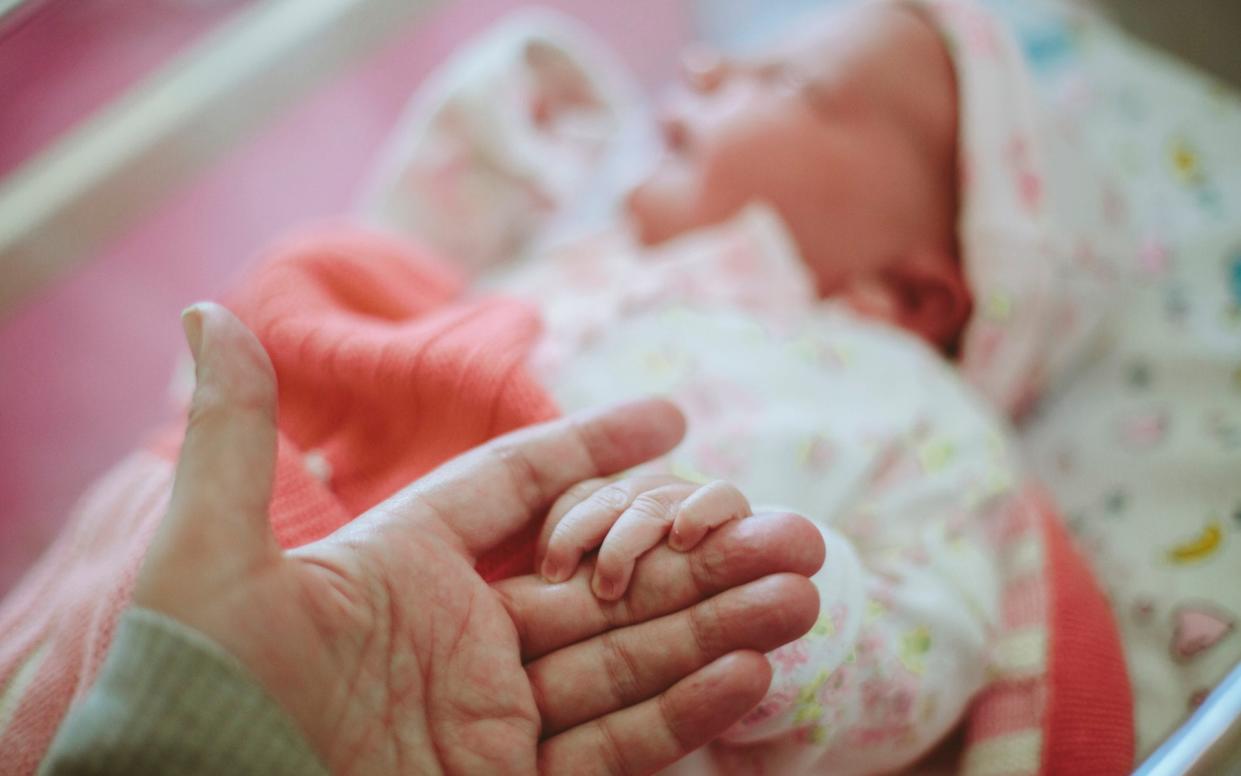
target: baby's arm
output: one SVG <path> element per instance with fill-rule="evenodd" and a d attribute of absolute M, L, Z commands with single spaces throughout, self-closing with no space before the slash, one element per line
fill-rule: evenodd
<path fill-rule="evenodd" d="M 670 547 L 681 552 L 691 550 L 715 527 L 751 514 L 747 500 L 734 486 L 721 480 L 702 485 L 667 475 L 636 475 L 614 481 L 599 479 L 585 481 L 570 489 L 553 506 L 541 532 L 536 559 L 541 574 L 551 582 L 562 582 L 574 573 L 583 554 L 599 548 L 592 584 L 595 595 L 604 600 L 618 600 L 626 591 L 637 559 L 671 532 Z"/>
<path fill-rule="evenodd" d="M 840 512 L 818 523 L 828 548 L 823 570 L 815 578 L 821 601 L 821 619 L 807 636 L 770 654 L 774 679 L 764 702 L 707 753 L 719 773 L 806 772 L 827 768 L 834 773 L 883 773 L 908 766 L 925 755 L 962 720 L 969 705 L 987 681 L 996 630 L 1001 580 L 995 542 L 996 525 L 1007 507 L 1008 497 L 984 495 L 986 461 L 942 471 L 915 446 L 895 445 L 882 468 Z"/>
<path fill-rule="evenodd" d="M 833 773 L 888 771 L 915 762 L 960 721 L 968 704 L 985 681 L 999 579 L 986 523 L 995 503 L 965 507 L 970 498 L 952 480 L 925 474 L 904 479 L 895 488 L 879 473 L 852 508 L 859 513 L 835 521 L 845 532 L 818 524 L 827 548 L 827 561 L 814 580 L 820 592 L 821 619 L 807 636 L 768 655 L 773 667 L 772 686 L 761 705 L 702 756 L 708 771 L 725 774 L 791 769 L 793 773 L 831 763 Z M 571 489 L 551 508 L 538 543 L 537 567 L 550 582 L 564 581 L 574 572 L 584 554 L 599 549 L 592 587 L 600 598 L 613 601 L 624 595 L 638 557 L 668 537 L 672 549 L 689 550 L 720 524 L 750 515 L 750 504 L 734 486 L 721 481 L 700 485 L 667 475 L 636 475 L 618 480 L 589 480 Z M 922 463 L 899 459 L 913 451 L 899 450 L 885 460 L 885 469 L 912 471 Z"/>

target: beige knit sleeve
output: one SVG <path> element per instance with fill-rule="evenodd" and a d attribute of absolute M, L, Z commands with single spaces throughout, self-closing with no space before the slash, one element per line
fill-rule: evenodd
<path fill-rule="evenodd" d="M 238 774 L 327 774 L 326 769 L 311 750 L 292 720 L 265 692 L 241 664 L 204 635 L 157 612 L 132 607 L 123 614 L 114 642 L 95 685 L 64 721 L 38 773 L 51 775 L 110 774 Z"/>

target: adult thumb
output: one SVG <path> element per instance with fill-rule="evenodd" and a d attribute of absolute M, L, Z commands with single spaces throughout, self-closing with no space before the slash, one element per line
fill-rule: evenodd
<path fill-rule="evenodd" d="M 223 579 L 279 554 L 267 517 L 276 463 L 276 381 L 271 362 L 256 337 L 230 311 L 213 303 L 198 303 L 181 315 L 186 337 L 195 362 L 196 383 L 168 511 L 152 543 L 135 596 L 136 600 L 156 587 L 181 586 L 200 574 Z"/>

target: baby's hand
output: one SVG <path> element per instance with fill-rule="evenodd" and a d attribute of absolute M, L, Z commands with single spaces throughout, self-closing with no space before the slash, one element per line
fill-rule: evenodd
<path fill-rule="evenodd" d="M 572 575 L 584 554 L 599 548 L 592 584 L 595 595 L 604 600 L 618 600 L 627 589 L 636 561 L 644 553 L 658 544 L 671 531 L 670 546 L 677 551 L 688 551 L 698 544 L 710 530 L 735 518 L 748 517 L 751 513 L 747 499 L 731 484 L 721 481 L 700 485 L 667 475 L 637 475 L 614 481 L 595 479 L 579 483 L 559 498 L 550 511 L 539 539 L 536 561 L 543 577 L 552 582 L 562 582 Z"/>

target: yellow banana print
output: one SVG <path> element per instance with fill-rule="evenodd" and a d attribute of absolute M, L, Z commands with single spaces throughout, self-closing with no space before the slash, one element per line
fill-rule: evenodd
<path fill-rule="evenodd" d="M 1185 542 L 1175 545 L 1167 551 L 1167 558 L 1171 563 L 1182 564 L 1200 562 L 1215 553 L 1223 542 L 1224 534 L 1221 522 L 1217 519 L 1212 519 L 1197 536 Z"/>

